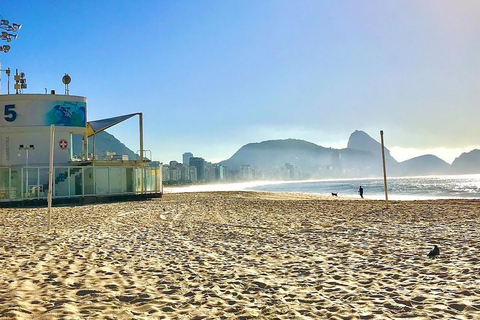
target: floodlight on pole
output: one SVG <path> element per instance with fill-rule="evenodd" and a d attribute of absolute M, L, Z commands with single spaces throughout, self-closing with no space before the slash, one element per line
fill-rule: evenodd
<path fill-rule="evenodd" d="M 16 32 L 20 29 L 21 29 L 22 25 L 20 24 L 13 23 L 12 25 L 0 25 L 0 28 L 7 31 Z"/>
<path fill-rule="evenodd" d="M 10 33 L 3 31 L 1 34 L 1 40 L 7 40 L 5 41 L 9 42 L 13 39 L 17 39 L 18 37 L 18 35 Z"/>
<path fill-rule="evenodd" d="M 3 40 L 7 42 L 11 42 L 13 38 L 14 39 L 17 39 L 18 35 L 16 33 L 22 26 L 21 24 L 15 23 L 10 24 L 10 21 L 5 19 L 0 15 L 0 29 L 2 29 L 6 31 L 2 31 L 0 36 L 0 40 Z M 0 51 L 2 51 L 6 53 L 10 50 L 10 46 L 0 46 Z"/>

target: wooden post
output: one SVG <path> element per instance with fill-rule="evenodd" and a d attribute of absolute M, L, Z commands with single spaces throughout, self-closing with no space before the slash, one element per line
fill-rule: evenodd
<path fill-rule="evenodd" d="M 384 182 L 385 196 L 386 204 L 386 208 L 388 208 L 388 200 L 387 183 L 386 168 L 384 146 L 383 130 L 380 131 L 381 140 L 382 154 L 383 166 Z"/>
<path fill-rule="evenodd" d="M 47 200 L 48 204 L 47 219 L 47 231 L 50 231 L 51 227 L 51 210 L 52 200 L 53 178 L 53 163 L 54 137 L 55 125 L 51 125 L 50 128 L 50 143 L 49 164 L 49 179 L 48 196 Z"/>
<path fill-rule="evenodd" d="M 87 130 L 85 130 L 83 140 L 83 161 L 87 161 L 88 159 L 88 135 Z"/>
<path fill-rule="evenodd" d="M 139 117 L 139 128 L 140 148 L 140 158 L 141 178 L 141 193 L 143 194 L 146 190 L 146 185 L 145 187 L 146 180 L 145 173 L 144 160 L 143 139 L 143 115 L 142 113 L 138 113 Z"/>
<path fill-rule="evenodd" d="M 143 115 L 142 113 L 138 113 L 139 117 L 139 129 L 140 147 L 140 162 L 143 164 L 144 157 L 143 152 L 144 154 L 143 145 Z"/>

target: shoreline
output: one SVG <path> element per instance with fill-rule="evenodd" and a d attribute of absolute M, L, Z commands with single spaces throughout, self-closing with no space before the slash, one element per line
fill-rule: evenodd
<path fill-rule="evenodd" d="M 232 319 L 319 319 L 393 319 L 404 317 L 419 319 L 443 318 L 470 319 L 480 318 L 480 239 L 480 200 L 440 200 L 390 201 L 388 210 L 381 201 L 299 194 L 284 194 L 242 191 L 241 192 L 165 193 L 163 199 L 52 208 L 52 233 L 46 234 L 46 208 L 16 208 L 0 210 L 0 318 L 26 319 L 79 318 L 104 319 L 146 319 L 150 318 L 183 319 L 219 318 Z M 440 246 L 440 256 L 434 260 L 427 257 L 434 244 Z"/>
<path fill-rule="evenodd" d="M 364 198 L 362 198 L 358 195 L 353 196 L 343 195 L 334 196 L 322 193 L 313 193 L 291 192 L 274 191 L 248 190 L 229 190 L 231 189 L 223 190 L 200 190 L 196 188 L 170 187 L 164 187 L 164 194 L 173 194 L 196 193 L 211 193 L 238 192 L 266 194 L 275 194 L 280 195 L 279 198 L 283 198 L 281 195 L 296 197 L 300 197 L 304 196 L 307 198 L 312 196 L 312 199 L 325 200 L 334 200 L 373 201 L 385 202 L 385 198 L 368 196 L 364 194 Z M 388 202 L 404 202 L 427 201 L 435 201 L 439 200 L 448 201 L 467 200 L 480 201 L 480 198 L 472 197 L 431 197 L 425 196 L 420 198 L 416 198 L 412 196 L 396 195 L 388 194 L 389 198 Z"/>
<path fill-rule="evenodd" d="M 334 192 L 340 196 L 352 199 L 359 198 L 358 192 L 359 184 L 365 189 L 364 197 L 373 200 L 384 200 L 385 198 L 383 178 L 353 178 L 351 179 L 333 179 L 290 181 L 256 181 L 229 183 L 219 183 L 179 186 L 168 186 L 164 188 L 165 193 L 200 192 L 243 191 L 252 191 L 282 193 L 299 193 L 329 196 Z M 388 178 L 388 200 L 405 201 L 447 199 L 480 199 L 480 174 L 470 174 L 466 175 L 436 176 L 396 177 Z"/>

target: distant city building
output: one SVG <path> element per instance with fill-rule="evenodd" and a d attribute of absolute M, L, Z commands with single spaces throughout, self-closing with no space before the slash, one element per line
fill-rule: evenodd
<path fill-rule="evenodd" d="M 129 160 L 128 155 L 120 155 L 114 154 L 116 155 L 112 155 L 111 160 L 116 161 L 127 161 Z"/>
<path fill-rule="evenodd" d="M 163 165 L 160 161 L 151 161 L 148 165 L 148 166 L 153 167 L 159 167 Z"/>
<path fill-rule="evenodd" d="M 216 180 L 224 181 L 227 177 L 227 169 L 224 165 L 218 164 L 215 169 L 215 176 Z"/>
<path fill-rule="evenodd" d="M 203 158 L 199 157 L 191 157 L 189 160 L 189 165 L 195 167 L 197 171 L 197 179 L 201 181 L 201 180 L 205 180 L 205 161 Z"/>
<path fill-rule="evenodd" d="M 104 155 L 104 160 L 115 161 L 128 161 L 129 159 L 128 155 L 120 155 L 115 153 L 117 152 L 112 152 L 107 151 Z M 96 155 L 95 157 L 97 157 Z"/>
<path fill-rule="evenodd" d="M 181 175 L 181 179 L 186 182 L 196 182 L 197 180 L 197 171 L 196 167 L 190 166 L 183 166 Z"/>
<path fill-rule="evenodd" d="M 249 165 L 242 165 L 240 168 L 240 179 L 243 180 L 254 180 L 255 178 L 255 169 Z"/>
<path fill-rule="evenodd" d="M 170 169 L 169 165 L 163 165 L 162 168 L 162 181 L 166 182 L 170 181 Z"/>
<path fill-rule="evenodd" d="M 288 163 L 286 163 L 285 166 L 289 173 L 289 177 L 292 181 L 294 178 L 294 166 L 292 164 Z"/>
<path fill-rule="evenodd" d="M 285 166 L 287 170 L 288 175 L 288 179 L 291 180 L 298 180 L 300 175 L 299 171 L 297 167 L 289 163 L 286 163 Z"/>
<path fill-rule="evenodd" d="M 113 156 L 117 155 L 116 154 L 116 152 L 112 152 L 106 151 L 104 154 L 104 159 L 107 160 L 112 160 Z"/>
<path fill-rule="evenodd" d="M 204 180 L 209 182 L 217 180 L 216 179 L 216 170 L 215 166 L 211 165 L 210 163 L 206 163 L 205 165 Z"/>
<path fill-rule="evenodd" d="M 197 168 L 192 166 L 186 166 L 176 161 L 170 161 L 169 165 L 163 165 L 162 169 L 163 181 L 172 184 L 178 184 L 193 183 L 197 181 Z"/>
<path fill-rule="evenodd" d="M 180 181 L 181 179 L 181 169 L 177 167 L 174 167 L 170 166 L 170 181 Z"/>
<path fill-rule="evenodd" d="M 339 151 L 340 150 L 334 150 L 332 153 L 332 168 L 335 170 L 341 170 L 342 168 L 341 159 L 341 155 Z"/>
<path fill-rule="evenodd" d="M 190 161 L 190 158 L 194 157 L 193 156 L 193 155 L 191 152 L 187 152 L 183 154 L 183 165 L 185 166 L 189 166 Z"/>

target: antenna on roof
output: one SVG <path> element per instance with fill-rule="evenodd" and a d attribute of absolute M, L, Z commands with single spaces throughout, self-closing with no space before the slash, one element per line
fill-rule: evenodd
<path fill-rule="evenodd" d="M 21 93 L 23 93 L 23 89 L 25 89 L 27 88 L 26 77 L 25 79 L 25 74 L 24 72 L 18 73 L 18 69 L 16 69 L 16 74 L 14 75 L 14 79 L 16 83 L 14 85 L 14 89 L 16 90 L 16 94 Z"/>

